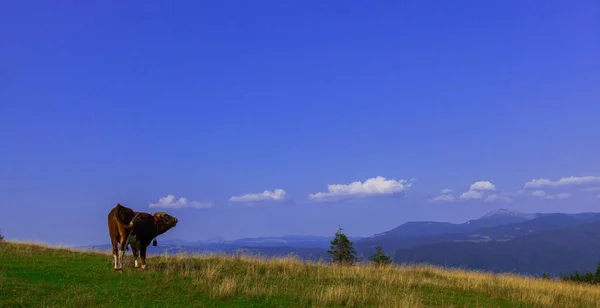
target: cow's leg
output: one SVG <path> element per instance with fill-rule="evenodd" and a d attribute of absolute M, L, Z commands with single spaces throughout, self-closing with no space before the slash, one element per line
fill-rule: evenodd
<path fill-rule="evenodd" d="M 114 270 L 117 271 L 118 269 L 118 254 L 117 256 L 118 250 L 118 242 L 116 238 L 112 238 L 111 240 L 112 246 L 112 250 L 114 262 Z"/>
<path fill-rule="evenodd" d="M 121 270 L 122 270 L 123 263 L 124 259 L 125 250 L 127 246 L 127 238 L 128 237 L 124 236 L 121 238 L 120 245 L 120 250 L 119 261 L 119 265 L 118 269 Z"/>
<path fill-rule="evenodd" d="M 134 264 L 135 268 L 139 268 L 138 258 L 139 254 L 138 248 L 137 250 L 135 247 L 131 246 L 132 250 L 132 252 L 135 262 L 134 260 Z"/>
<path fill-rule="evenodd" d="M 125 253 L 125 251 L 122 246 L 119 253 L 119 263 L 118 270 L 122 270 L 123 266 L 124 257 Z"/>
<path fill-rule="evenodd" d="M 145 270 L 146 268 L 146 248 L 144 244 L 141 244 L 140 251 L 141 262 L 141 266 L 142 270 Z"/>

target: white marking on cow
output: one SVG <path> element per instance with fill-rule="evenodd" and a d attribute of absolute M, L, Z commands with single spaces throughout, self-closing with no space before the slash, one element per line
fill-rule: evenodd
<path fill-rule="evenodd" d="M 138 268 L 139 266 L 137 258 L 135 260 L 135 268 Z"/>
<path fill-rule="evenodd" d="M 140 241 L 138 240 L 137 235 L 136 235 L 129 237 L 129 245 L 134 248 L 138 250 L 140 250 Z"/>
<path fill-rule="evenodd" d="M 142 269 L 146 269 L 146 265 L 144 265 L 146 264 L 142 265 Z"/>
<path fill-rule="evenodd" d="M 118 267 L 117 268 L 118 264 L 118 259 L 117 254 L 113 254 L 114 260 L 114 269 L 117 269 Z"/>

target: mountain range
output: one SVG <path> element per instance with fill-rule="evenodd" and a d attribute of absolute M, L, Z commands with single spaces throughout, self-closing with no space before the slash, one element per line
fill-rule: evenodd
<path fill-rule="evenodd" d="M 445 222 L 428 221 L 408 222 L 388 231 L 364 238 L 351 237 L 360 259 L 365 260 L 374 252 L 376 246 L 380 246 L 393 257 L 395 263 L 422 263 L 496 272 L 511 272 L 520 274 L 535 275 L 547 274 L 556 275 L 594 269 L 600 258 L 600 213 L 579 213 L 575 214 L 555 213 L 523 213 L 499 208 L 479 218 L 456 224 Z M 305 260 L 328 260 L 327 250 L 333 237 L 317 236 L 289 235 L 280 237 L 243 238 L 231 241 L 216 239 L 207 241 L 189 242 L 179 240 L 159 241 L 159 247 L 149 246 L 149 253 L 177 253 L 222 252 L 228 254 L 242 253 L 266 256 L 285 256 L 291 254 Z M 81 248 L 109 250 L 111 245 L 95 245 Z"/>

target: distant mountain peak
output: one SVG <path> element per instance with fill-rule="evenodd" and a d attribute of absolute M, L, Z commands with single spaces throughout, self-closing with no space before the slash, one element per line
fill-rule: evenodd
<path fill-rule="evenodd" d="M 483 220 L 483 218 L 502 217 L 522 217 L 527 218 L 532 215 L 502 208 L 501 209 L 497 209 L 489 212 L 481 217 Z"/>

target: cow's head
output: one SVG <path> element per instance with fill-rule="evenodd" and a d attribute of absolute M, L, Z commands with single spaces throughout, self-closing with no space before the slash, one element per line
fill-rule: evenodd
<path fill-rule="evenodd" d="M 118 220 L 127 225 L 130 224 L 130 223 L 134 216 L 134 211 L 130 208 L 123 206 L 119 203 L 116 207 L 117 207 L 117 216 Z"/>
<path fill-rule="evenodd" d="M 178 219 L 170 215 L 165 212 L 156 212 L 152 215 L 155 217 L 156 225 L 157 223 L 158 234 L 162 234 L 164 233 L 170 229 L 176 226 L 178 222 Z"/>

